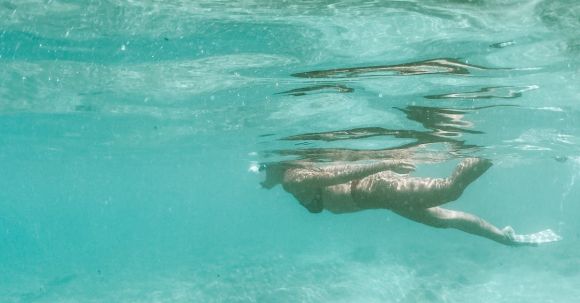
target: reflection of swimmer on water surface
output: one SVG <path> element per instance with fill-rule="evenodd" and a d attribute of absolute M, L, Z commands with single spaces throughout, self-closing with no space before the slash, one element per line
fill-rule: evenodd
<path fill-rule="evenodd" d="M 449 93 L 436 95 L 430 95 L 424 96 L 424 98 L 431 99 L 472 99 L 470 100 L 479 99 L 486 99 L 497 98 L 508 99 L 517 98 L 522 96 L 524 92 L 536 89 L 539 87 L 535 85 L 518 87 L 508 86 L 486 87 L 480 89 L 476 91 L 460 92 Z"/>
<path fill-rule="evenodd" d="M 466 115 L 490 106 L 467 109 L 455 109 L 420 106 L 408 106 L 396 109 L 404 113 L 409 120 L 420 123 L 426 130 L 404 129 L 389 129 L 381 127 L 367 127 L 300 134 L 285 137 L 280 139 L 286 141 L 321 141 L 328 142 L 344 140 L 355 140 L 376 137 L 390 137 L 400 139 L 408 139 L 397 145 L 376 150 L 366 149 L 362 150 L 343 148 L 328 148 L 288 149 L 273 151 L 279 156 L 292 156 L 302 159 L 315 161 L 334 161 L 339 160 L 352 161 L 368 159 L 379 159 L 390 158 L 392 154 L 406 153 L 413 148 L 422 146 L 424 148 L 431 144 L 444 143 L 452 149 L 450 153 L 455 153 L 461 150 L 475 149 L 479 146 L 466 143 L 463 139 L 463 134 L 483 134 L 478 130 L 474 129 L 474 123 L 466 119 Z"/>
<path fill-rule="evenodd" d="M 322 84 L 320 85 L 316 85 L 305 87 L 290 90 L 278 93 L 283 95 L 302 96 L 309 94 L 318 93 L 330 92 L 345 93 L 350 93 L 354 91 L 354 89 L 342 84 Z"/>
<path fill-rule="evenodd" d="M 340 164 L 320 165 L 304 162 L 274 163 L 263 166 L 261 170 L 266 172 L 265 180 L 261 183 L 263 187 L 269 189 L 279 184 L 313 214 L 326 210 L 335 213 L 348 213 L 372 209 L 387 209 L 414 221 L 438 228 L 453 228 L 507 245 L 533 245 L 561 240 L 561 238 L 550 230 L 528 235 L 518 235 L 509 227 L 501 229 L 472 214 L 443 208 L 441 205 L 458 199 L 466 188 L 492 166 L 489 160 L 474 158 L 469 158 L 462 161 L 455 169 L 451 176 L 446 178 L 424 178 L 412 177 L 407 174 L 414 170 L 414 165 L 405 161 L 387 160 L 369 164 Z"/>
<path fill-rule="evenodd" d="M 386 65 L 359 67 L 342 68 L 304 72 L 292 74 L 292 76 L 302 78 L 339 78 L 383 76 L 404 76 L 430 74 L 444 74 L 467 75 L 473 70 L 506 70 L 499 68 L 489 68 L 460 62 L 459 60 L 446 58 L 434 59 L 416 62 L 392 65 Z"/>

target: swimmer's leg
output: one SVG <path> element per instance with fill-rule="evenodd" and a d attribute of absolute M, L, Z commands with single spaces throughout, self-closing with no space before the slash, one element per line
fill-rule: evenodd
<path fill-rule="evenodd" d="M 467 158 L 458 164 L 452 175 L 449 179 L 457 189 L 463 191 L 467 186 L 473 182 L 489 169 L 492 165 L 491 161 L 487 159 L 477 158 Z"/>
<path fill-rule="evenodd" d="M 517 245 L 510 236 L 507 230 L 501 230 L 488 222 L 478 217 L 468 213 L 446 209 L 439 207 L 424 209 L 393 209 L 394 212 L 404 217 L 423 224 L 438 228 L 452 228 L 489 239 L 505 245 Z"/>

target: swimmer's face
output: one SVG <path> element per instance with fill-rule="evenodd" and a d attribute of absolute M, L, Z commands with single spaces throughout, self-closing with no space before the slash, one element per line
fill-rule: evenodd
<path fill-rule="evenodd" d="M 270 189 L 277 185 L 281 183 L 283 172 L 284 171 L 275 166 L 268 166 L 264 164 L 261 164 L 258 170 L 262 179 L 264 181 L 260 183 L 263 188 Z"/>

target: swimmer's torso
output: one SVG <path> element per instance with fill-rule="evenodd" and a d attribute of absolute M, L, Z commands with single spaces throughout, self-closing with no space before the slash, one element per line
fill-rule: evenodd
<path fill-rule="evenodd" d="M 359 180 L 355 180 L 342 184 L 324 187 L 322 191 L 323 202 L 324 208 L 334 213 L 339 213 L 352 212 L 366 209 L 385 208 L 390 209 L 393 202 L 393 198 L 397 198 L 396 189 L 397 185 L 400 181 L 400 175 L 389 171 L 385 171 L 370 175 Z"/>
<path fill-rule="evenodd" d="M 354 181 L 350 181 L 350 182 L 342 184 L 335 185 L 322 188 L 321 193 L 323 208 L 331 212 L 335 213 L 339 213 L 352 212 L 360 210 L 352 194 Z"/>
<path fill-rule="evenodd" d="M 355 180 L 340 184 L 322 187 L 318 186 L 313 186 L 306 183 L 285 184 L 284 188 L 295 196 L 305 208 L 314 213 L 320 212 L 324 209 L 334 213 L 345 213 L 358 211 L 364 209 L 379 207 L 383 209 L 388 196 L 377 197 L 373 188 L 376 181 L 394 177 L 392 172 L 381 172 L 376 174 L 365 177 L 359 180 Z M 378 203 L 383 206 L 373 206 Z"/>

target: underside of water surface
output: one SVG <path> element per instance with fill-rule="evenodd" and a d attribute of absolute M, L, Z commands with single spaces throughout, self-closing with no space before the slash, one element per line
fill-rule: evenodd
<path fill-rule="evenodd" d="M 580 296 L 580 187 L 576 182 L 580 175 L 580 2 L 539 0 L 448 1 L 284 1 L 246 0 L 240 1 L 2 0 L 0 4 L 0 302 L 517 302 L 576 302 Z M 415 177 L 447 177 L 462 159 L 478 157 L 490 160 L 494 166 L 467 188 L 459 199 L 443 207 L 475 214 L 501 228 L 510 226 L 523 235 L 551 228 L 563 240 L 536 247 L 510 247 L 453 229 L 431 228 L 381 208 L 347 214 L 311 213 L 280 186 L 267 190 L 261 187 L 260 165 L 291 162 L 324 165 L 404 159 L 416 165 Z"/>

